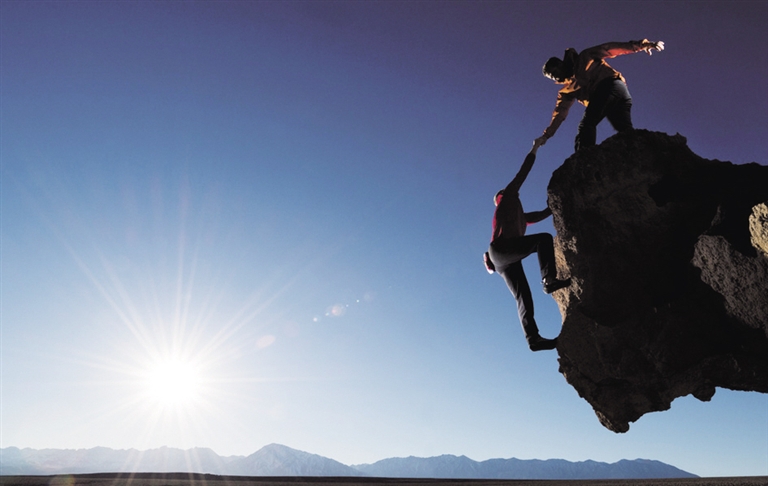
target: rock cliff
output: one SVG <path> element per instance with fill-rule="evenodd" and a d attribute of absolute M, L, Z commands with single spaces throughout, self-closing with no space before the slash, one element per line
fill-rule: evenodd
<path fill-rule="evenodd" d="M 684 137 L 640 130 L 613 136 L 600 145 L 576 153 L 554 172 L 547 191 L 557 233 L 555 243 L 559 274 L 572 277 L 573 285 L 554 294 L 564 320 L 558 346 L 560 373 L 594 409 L 601 423 L 614 432 L 624 432 L 646 412 L 668 410 L 675 398 L 690 394 L 706 402 L 714 395 L 716 387 L 768 393 L 768 167 L 754 163 L 741 165 L 700 158 L 688 148 Z"/>

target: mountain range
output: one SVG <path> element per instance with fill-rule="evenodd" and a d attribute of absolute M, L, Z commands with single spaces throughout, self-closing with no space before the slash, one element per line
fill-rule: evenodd
<path fill-rule="evenodd" d="M 642 459 L 622 460 L 612 464 L 593 461 L 572 462 L 560 459 L 540 460 L 494 459 L 478 462 L 463 456 L 448 455 L 426 458 L 413 457 L 384 459 L 374 463 L 348 466 L 334 460 L 277 444 L 270 444 L 248 456 L 220 456 L 210 449 L 198 448 L 184 450 L 165 447 L 144 451 L 134 449 L 116 450 L 102 447 L 75 450 L 61 449 L 21 449 L 14 447 L 0 449 L 0 475 L 44 475 L 110 472 L 188 472 L 240 476 L 359 476 L 405 478 L 506 479 L 611 479 L 692 478 L 697 476 L 659 461 Z"/>

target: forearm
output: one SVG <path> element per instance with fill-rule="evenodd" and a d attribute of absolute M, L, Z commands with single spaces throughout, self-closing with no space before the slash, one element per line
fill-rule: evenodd
<path fill-rule="evenodd" d="M 614 42 L 603 44 L 595 49 L 600 51 L 600 58 L 612 58 L 621 55 L 631 54 L 641 50 L 641 46 L 635 41 L 631 41 L 627 42 Z"/>
<path fill-rule="evenodd" d="M 548 207 L 542 211 L 538 211 L 526 213 L 525 214 L 526 223 L 531 224 L 539 222 L 547 218 L 552 214 L 551 210 Z"/>
<path fill-rule="evenodd" d="M 556 111 L 554 112 L 549 126 L 545 128 L 542 135 L 545 139 L 549 139 L 555 134 L 559 127 L 565 120 L 567 117 L 568 111 L 566 110 L 564 111 Z"/>
<path fill-rule="evenodd" d="M 535 151 L 532 151 L 527 154 L 523 163 L 521 167 L 516 175 L 512 181 L 508 185 L 506 189 L 505 187 L 505 192 L 518 192 L 521 186 L 527 177 L 529 173 L 532 168 L 536 158 Z"/>
<path fill-rule="evenodd" d="M 570 108 L 575 100 L 569 97 L 564 97 L 559 94 L 557 103 L 552 115 L 552 118 L 548 127 L 544 131 L 542 135 L 544 139 L 549 139 L 554 135 L 559 127 L 566 119 Z"/>
<path fill-rule="evenodd" d="M 647 39 L 625 42 L 613 42 L 607 43 L 587 49 L 589 57 L 602 58 L 613 58 L 622 55 L 630 54 L 644 51 L 650 54 L 652 49 L 663 50 L 663 42 L 652 42 Z"/>

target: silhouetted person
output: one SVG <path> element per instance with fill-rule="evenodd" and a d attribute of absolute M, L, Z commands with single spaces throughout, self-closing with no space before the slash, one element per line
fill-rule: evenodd
<path fill-rule="evenodd" d="M 563 85 L 559 92 L 552 119 L 542 136 L 536 139 L 538 144 L 542 145 L 553 136 L 566 117 L 571 106 L 577 100 L 587 107 L 579 126 L 575 142 L 575 150 L 595 145 L 596 139 L 596 127 L 606 116 L 614 129 L 620 132 L 633 129 L 631 117 L 632 100 L 623 76 L 606 62 L 607 58 L 644 51 L 650 55 L 653 49 L 661 51 L 665 48 L 662 41 L 652 42 L 645 39 L 641 41 L 619 42 L 611 42 L 586 49 L 579 53 L 573 48 L 566 49 L 563 60 L 556 57 L 550 58 L 543 67 L 543 74 L 557 83 Z"/>
<path fill-rule="evenodd" d="M 557 280 L 552 236 L 548 232 L 525 236 L 526 225 L 541 221 L 552 214 L 549 208 L 535 212 L 525 213 L 519 198 L 519 189 L 533 166 L 538 148 L 540 144 L 534 141 L 534 146 L 527 155 L 518 173 L 505 189 L 498 192 L 494 199 L 496 206 L 493 221 L 493 234 L 489 250 L 484 255 L 485 266 L 489 273 L 497 272 L 501 275 L 517 302 L 518 314 L 529 346 L 532 351 L 552 349 L 556 347 L 556 339 L 546 339 L 541 337 L 534 318 L 534 309 L 532 295 L 523 269 L 522 260 L 533 252 L 537 252 L 544 292 L 549 294 L 570 284 L 570 280 Z"/>

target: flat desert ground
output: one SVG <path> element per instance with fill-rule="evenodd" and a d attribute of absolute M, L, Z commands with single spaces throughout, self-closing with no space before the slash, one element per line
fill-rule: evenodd
<path fill-rule="evenodd" d="M 220 476 L 205 474 L 162 474 L 140 473 L 132 475 L 99 473 L 49 476 L 0 476 L 0 486 L 192 486 L 308 486 L 321 485 L 366 486 L 386 485 L 399 486 L 422 486 L 439 485 L 462 486 L 649 486 L 768 486 L 768 476 L 756 477 L 666 479 L 610 480 L 477 480 L 455 479 L 427 479 L 324 477 L 264 477 Z"/>

